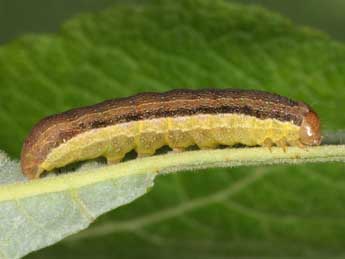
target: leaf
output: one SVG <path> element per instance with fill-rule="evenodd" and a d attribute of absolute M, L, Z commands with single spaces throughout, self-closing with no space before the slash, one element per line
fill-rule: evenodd
<path fill-rule="evenodd" d="M 68 235 L 75 233 L 85 228 L 100 215 L 110 210 L 130 202 L 144 194 L 147 188 L 152 187 L 154 178 L 157 174 L 199 169 L 213 167 L 231 167 L 245 165 L 258 165 L 288 163 L 337 161 L 345 162 L 345 145 L 308 148 L 308 151 L 293 147 L 287 153 L 278 148 L 274 148 L 271 152 L 264 148 L 243 148 L 202 151 L 194 151 L 150 157 L 108 166 L 89 168 L 83 166 L 79 173 L 75 172 L 60 176 L 51 177 L 34 181 L 20 180 L 13 183 L 11 181 L 4 184 L 0 190 L 0 208 L 4 215 L 0 220 L 1 231 L 0 248 L 2 258 L 17 258 L 28 253 L 56 242 Z M 263 171 L 252 175 L 238 184 L 239 187 L 229 189 L 214 196 L 212 200 L 221 202 L 224 197 L 235 192 L 244 185 L 249 185 L 258 178 L 263 176 L 267 173 Z M 19 166 L 3 156 L 1 162 L 0 172 L 5 173 L 12 172 L 12 178 L 23 178 Z M 132 229 L 145 223 L 145 221 L 134 224 L 129 224 L 127 228 Z M 183 205 L 187 209 L 192 209 L 203 204 L 199 202 L 201 204 Z M 113 225 L 105 230 L 116 229 Z M 165 215 L 171 217 L 171 212 Z"/>
<path fill-rule="evenodd" d="M 0 191 L 0 204 L 2 215 L 0 218 L 0 232 L 2 233 L 0 237 L 0 258 L 19 258 L 34 250 L 53 244 L 69 234 L 75 233 L 85 228 L 99 215 L 109 210 L 130 202 L 145 193 L 147 188 L 152 186 L 153 182 L 154 174 L 141 172 L 136 174 L 117 174 L 111 179 L 102 180 L 95 181 L 101 174 L 96 177 L 76 173 L 59 177 L 52 177 L 41 180 L 12 184 L 2 185 Z M 2 173 L 7 173 L 6 168 L 13 172 L 13 165 L 7 165 L 12 162 L 7 160 L 3 164 Z M 21 174 L 18 163 L 16 165 L 16 176 Z M 83 177 L 83 181 L 74 178 L 78 175 Z"/>
<path fill-rule="evenodd" d="M 111 9 L 95 14 L 82 15 L 67 23 L 57 35 L 25 37 L 0 48 L 0 120 L 7 126 L 0 128 L 0 147 L 14 157 L 18 157 L 22 141 L 30 128 L 41 117 L 73 107 L 95 103 L 104 99 L 125 96 L 142 91 L 164 91 L 172 88 L 231 87 L 264 89 L 307 102 L 319 113 L 326 131 L 342 130 L 345 124 L 343 94 L 345 77 L 344 46 L 317 32 L 304 28 L 298 28 L 285 19 L 261 9 L 236 5 L 221 1 L 183 0 L 174 2 L 164 1 L 138 5 L 120 4 Z M 342 205 L 345 198 L 343 164 L 305 165 L 306 166 L 265 167 L 209 170 L 201 175 L 179 173 L 160 177 L 152 191 L 141 199 L 104 216 L 90 229 L 53 247 L 31 256 L 35 258 L 44 257 L 107 257 L 136 258 L 140 256 L 151 257 L 248 257 L 328 257 L 343 254 L 344 209 Z M 137 198 L 153 182 L 148 171 L 146 177 L 141 178 L 141 184 L 121 186 L 128 191 L 137 186 Z M 37 241 L 26 236 L 24 246 L 27 252 L 33 249 L 33 243 Z M 58 229 L 62 224 L 55 225 L 45 218 L 44 226 Z M 79 216 L 75 226 L 84 227 L 91 221 L 82 221 Z M 111 202 L 106 195 L 97 194 L 96 198 Z M 65 210 L 66 220 L 77 210 Z M 54 181 L 65 178 L 58 176 L 44 181 Z M 46 239 L 38 242 L 53 242 L 48 234 Z M 31 213 L 38 213 L 35 207 L 29 207 Z M 63 200 L 55 199 L 51 208 Z M 23 222 L 21 218 L 13 217 L 14 222 Z M 47 212 L 60 213 L 46 207 Z M 66 232 L 75 230 L 70 225 Z M 14 248 L 19 250 L 19 241 Z M 71 204 L 71 198 L 64 204 Z"/>

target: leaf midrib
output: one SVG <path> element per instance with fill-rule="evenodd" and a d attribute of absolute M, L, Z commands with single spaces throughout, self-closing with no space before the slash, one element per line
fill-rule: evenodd
<path fill-rule="evenodd" d="M 324 146 L 310 147 L 303 149 L 296 147 L 289 147 L 286 153 L 280 148 L 272 148 L 272 153 L 268 149 L 263 147 L 253 148 L 234 148 L 191 151 L 179 153 L 171 153 L 149 157 L 136 159 L 109 166 L 101 166 L 96 168 L 63 175 L 19 183 L 14 183 L 2 186 L 0 190 L 0 202 L 15 199 L 20 199 L 47 193 L 58 192 L 75 189 L 109 180 L 133 175 L 167 173 L 180 171 L 222 167 L 232 167 L 244 165 L 258 165 L 295 163 L 314 162 L 323 162 L 340 161 L 345 162 L 345 145 L 330 145 Z"/>

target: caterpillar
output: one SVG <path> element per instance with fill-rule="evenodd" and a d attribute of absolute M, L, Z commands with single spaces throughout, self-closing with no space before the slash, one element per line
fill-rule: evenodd
<path fill-rule="evenodd" d="M 129 97 L 105 101 L 101 103 L 86 107 L 78 108 L 44 118 L 35 125 L 24 142 L 21 154 L 21 165 L 23 173 L 30 179 L 38 178 L 43 172 L 63 167 L 73 162 L 97 158 L 102 156 L 106 158 L 109 164 L 121 161 L 126 154 L 134 149 L 139 156 L 153 155 L 156 150 L 166 145 L 175 150 L 183 150 L 192 145 L 196 145 L 201 149 L 215 148 L 219 145 L 232 146 L 236 144 L 242 144 L 248 146 L 263 146 L 270 147 L 276 145 L 281 147 L 292 146 L 319 145 L 321 141 L 320 122 L 318 115 L 305 103 L 291 100 L 285 97 L 267 92 L 255 90 L 225 89 L 210 89 L 196 90 L 178 89 L 162 93 L 142 93 Z"/>

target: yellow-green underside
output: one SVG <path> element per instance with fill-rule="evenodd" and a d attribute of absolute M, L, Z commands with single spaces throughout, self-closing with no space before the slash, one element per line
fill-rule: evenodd
<path fill-rule="evenodd" d="M 210 148 L 214 148 L 220 145 L 226 145 L 231 146 L 237 144 L 243 144 L 249 146 L 262 145 L 270 141 L 274 144 L 281 144 L 282 142 L 288 145 L 298 145 L 300 127 L 288 122 L 282 122 L 275 119 L 267 119 L 263 120 L 252 116 L 236 114 L 222 114 L 206 115 L 202 115 L 162 118 L 129 122 L 91 130 L 76 136 L 52 150 L 40 167 L 41 171 L 62 167 L 73 162 L 91 159 L 103 156 L 107 159 L 108 163 L 114 163 L 119 161 L 130 151 L 135 149 L 139 156 L 153 155 L 158 148 L 167 145 L 173 149 L 183 149 L 196 144 L 200 149 Z"/>

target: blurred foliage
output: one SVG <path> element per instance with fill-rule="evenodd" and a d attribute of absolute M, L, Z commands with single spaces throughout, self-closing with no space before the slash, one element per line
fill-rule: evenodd
<path fill-rule="evenodd" d="M 72 1 L 64 0 L 33 0 L 29 1 L 13 0 L 0 0 L 0 43 L 10 40 L 24 33 L 47 32 L 52 32 L 57 30 L 63 21 L 72 16 L 81 12 L 100 10 L 117 3 L 138 3 L 149 2 L 149 0 L 76 0 Z M 341 40 L 345 40 L 345 33 L 343 27 L 345 23 L 345 1 L 341 0 L 309 0 L 305 1 L 295 0 L 230 0 L 238 3 L 249 4 L 255 4 L 278 12 L 290 18 L 298 24 L 311 26 L 327 32 L 335 38 Z"/>

